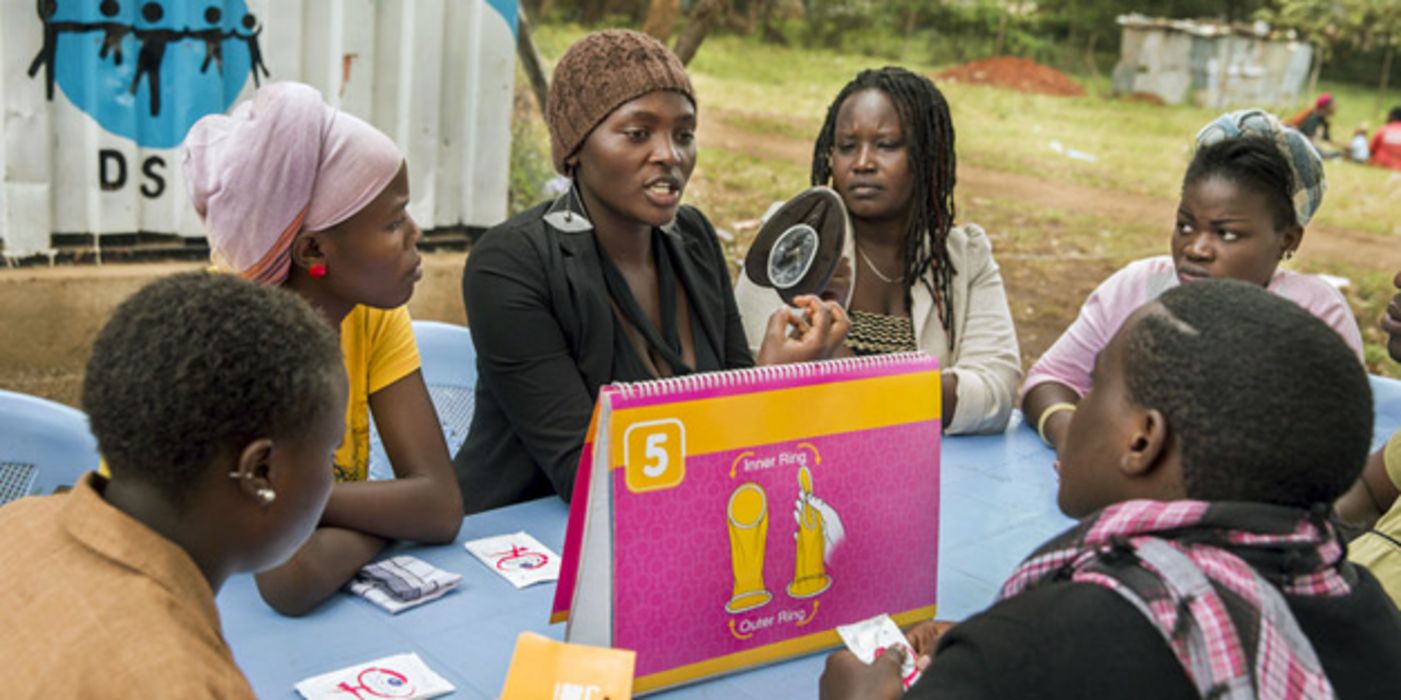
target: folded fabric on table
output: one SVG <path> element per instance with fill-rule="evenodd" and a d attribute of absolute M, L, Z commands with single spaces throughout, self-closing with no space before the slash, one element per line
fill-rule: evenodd
<path fill-rule="evenodd" d="M 461 579 L 461 575 L 445 571 L 412 556 L 402 555 L 371 563 L 362 568 L 346 586 L 348 591 L 361 596 L 390 612 L 395 613 L 437 599 L 455 588 Z"/>

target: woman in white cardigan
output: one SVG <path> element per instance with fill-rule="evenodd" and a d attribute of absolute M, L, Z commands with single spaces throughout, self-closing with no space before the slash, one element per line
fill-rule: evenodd
<path fill-rule="evenodd" d="M 848 286 L 835 295 L 850 298 L 851 327 L 845 348 L 856 356 L 920 349 L 938 358 L 943 369 L 943 423 L 948 434 L 1000 432 L 1006 427 L 1022 376 L 1018 345 L 1002 281 L 985 232 L 975 224 L 953 225 L 955 168 L 954 131 L 945 99 L 929 79 L 897 67 L 863 71 L 842 89 L 830 107 L 814 151 L 812 184 L 834 186 L 850 214 L 853 235 L 847 236 L 835 285 Z M 766 320 L 782 301 L 774 290 L 758 286 L 741 274 L 735 293 L 751 347 L 762 339 Z"/>

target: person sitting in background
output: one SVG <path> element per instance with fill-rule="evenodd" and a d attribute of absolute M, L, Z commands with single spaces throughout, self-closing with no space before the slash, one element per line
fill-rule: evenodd
<path fill-rule="evenodd" d="M 1336 105 L 1331 93 L 1324 93 L 1317 98 L 1313 107 L 1297 114 L 1286 123 L 1295 128 L 1305 136 L 1317 147 L 1321 144 L 1326 144 L 1333 148 L 1334 152 L 1328 154 L 1324 157 L 1337 157 L 1337 145 L 1332 141 L 1330 132 L 1331 126 L 1330 117 L 1336 112 Z"/>
<path fill-rule="evenodd" d="M 1394 601 L 1401 605 L 1401 497 L 1401 435 L 1400 430 L 1390 437 L 1384 447 L 1371 455 L 1362 473 L 1349 491 L 1336 501 L 1336 510 L 1342 520 L 1364 531 L 1349 544 L 1349 559 L 1372 570 Z M 1394 361 L 1401 362 L 1401 292 L 1393 297 L 1381 322 L 1381 326 L 1388 336 L 1388 353 Z M 1394 285 L 1401 290 L 1401 271 L 1394 278 Z"/>
<path fill-rule="evenodd" d="M 315 88 L 293 82 L 265 85 L 230 114 L 205 116 L 193 126 L 184 143 L 184 170 L 194 207 L 203 222 L 215 261 L 248 279 L 289 290 L 309 302 L 339 336 L 350 387 L 344 440 L 329 463 L 313 454 L 317 464 L 334 471 L 337 481 L 320 526 L 301 551 L 283 566 L 257 576 L 259 591 L 272 608 L 289 615 L 304 614 L 332 595 L 392 539 L 442 543 L 453 541 L 464 516 L 446 443 L 420 370 L 420 361 L 406 305 L 422 272 L 416 245 L 422 234 L 407 210 L 410 197 L 407 165 L 396 143 L 364 121 L 328 106 Z M 371 412 L 396 479 L 368 480 Z"/>
<path fill-rule="evenodd" d="M 793 321 L 786 308 L 768 309 L 765 340 L 756 357 L 750 353 L 732 291 L 728 263 L 711 224 L 698 209 L 680 204 L 696 161 L 697 102 L 683 64 L 668 48 L 649 36 L 625 29 L 590 33 L 570 47 L 555 66 L 546 113 L 554 168 L 571 179 L 571 188 L 558 200 L 537 206 L 487 231 L 474 246 L 464 268 L 462 290 L 477 357 L 476 407 L 469 434 L 454 463 L 468 513 L 553 494 L 569 500 L 597 394 L 603 385 L 739 368 L 810 360 L 829 356 L 845 336 L 847 323 L 841 307 L 813 296 L 799 298 L 812 322 Z"/>
<path fill-rule="evenodd" d="M 1401 614 L 1368 571 L 1348 561 L 1339 534 L 1328 517 L 1329 505 L 1355 479 L 1367 454 L 1374 419 L 1367 373 L 1335 332 L 1295 304 L 1243 281 L 1213 280 L 1173 288 L 1130 315 L 1096 359 L 1094 382 L 1064 437 L 1058 504 L 1067 515 L 1085 520 L 1038 548 L 1011 574 L 992 607 L 948 628 L 925 622 L 907 635 L 924 670 L 907 698 L 1308 698 L 1395 699 L 1401 694 Z M 830 656 L 820 684 L 824 700 L 900 698 L 902 649 L 894 647 L 868 666 L 846 650 Z"/>
<path fill-rule="evenodd" d="M 85 698 L 113 697 L 255 698 L 223 639 L 214 597 L 229 575 L 275 567 L 294 554 L 316 527 L 332 488 L 331 455 L 342 439 L 347 383 L 335 334 L 306 303 L 284 291 L 259 287 L 226 274 L 185 273 L 157 280 L 118 306 L 97 337 L 83 380 L 82 403 L 111 477 L 89 472 L 66 494 L 18 499 L 0 510 L 0 670 L 10 680 L 6 697 Z"/>
<path fill-rule="evenodd" d="M 1376 166 L 1401 170 L 1401 106 L 1397 106 L 1390 111 L 1387 122 L 1372 138 L 1370 145 L 1371 154 L 1369 164 Z"/>
<path fill-rule="evenodd" d="M 1002 278 L 987 235 L 976 223 L 955 224 L 954 190 L 956 166 L 955 133 L 946 98 L 928 78 L 895 66 L 859 72 L 834 98 L 814 146 L 811 185 L 832 185 L 849 211 L 852 235 L 847 237 L 841 260 L 847 284 L 853 284 L 848 310 L 852 323 L 844 352 L 857 355 L 922 350 L 939 359 L 942 371 L 942 410 L 944 426 L 948 433 L 986 433 L 1004 431 L 1011 415 L 1022 374 L 1018 344 Z M 741 275 L 735 292 L 752 350 L 762 341 L 766 311 L 782 303 L 779 295 Z"/>
<path fill-rule="evenodd" d="M 1076 320 L 1032 367 L 1024 384 L 1022 406 L 1028 421 L 1051 447 L 1060 445 L 1076 404 L 1092 383 L 1091 369 L 1096 355 L 1133 310 L 1179 284 L 1210 278 L 1233 278 L 1259 285 L 1302 306 L 1334 328 L 1361 360 L 1362 338 L 1344 296 L 1322 279 L 1279 268 L 1280 261 L 1291 258 L 1301 243 L 1308 223 L 1321 204 L 1325 188 L 1323 165 L 1315 149 L 1296 131 L 1282 127 L 1273 117 L 1256 109 L 1226 114 L 1204 127 L 1197 137 L 1198 147 L 1184 177 L 1175 226 L 1169 240 L 1171 255 L 1144 259 L 1130 263 L 1101 284 L 1086 300 Z"/>
<path fill-rule="evenodd" d="M 1353 162 L 1366 164 L 1370 158 L 1371 153 L 1368 138 L 1368 125 L 1364 122 L 1358 126 L 1349 142 L 1348 151 L 1348 159 Z"/>

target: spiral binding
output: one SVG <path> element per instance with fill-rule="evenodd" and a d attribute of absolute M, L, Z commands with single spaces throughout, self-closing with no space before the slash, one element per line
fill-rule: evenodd
<path fill-rule="evenodd" d="M 927 353 L 920 351 L 846 358 L 816 362 L 763 366 L 743 369 L 692 374 L 669 378 L 636 382 L 615 382 L 608 386 L 625 399 L 660 397 L 703 390 L 732 388 L 766 382 L 835 376 L 857 371 L 892 367 L 928 358 Z"/>

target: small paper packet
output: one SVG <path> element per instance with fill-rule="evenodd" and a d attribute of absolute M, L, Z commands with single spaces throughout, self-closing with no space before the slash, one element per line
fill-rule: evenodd
<path fill-rule="evenodd" d="M 560 557 L 529 534 L 522 531 L 512 534 L 478 539 L 465 543 L 465 548 L 479 560 L 518 589 L 538 583 L 558 580 L 560 572 Z"/>
<path fill-rule="evenodd" d="M 305 700 L 345 700 L 349 698 L 389 698 L 416 700 L 434 698 L 453 692 L 456 687 L 430 669 L 415 652 L 391 656 L 306 679 L 293 686 Z"/>
<path fill-rule="evenodd" d="M 908 690 L 922 673 L 915 667 L 916 653 L 901 630 L 887 614 L 881 614 L 869 619 L 835 628 L 850 651 L 866 664 L 870 664 L 889 647 L 898 646 L 904 648 L 905 656 L 900 672 L 904 688 Z"/>
<path fill-rule="evenodd" d="M 350 592 L 363 597 L 392 614 L 438 599 L 455 589 L 461 578 L 460 574 L 445 571 L 410 555 L 401 555 L 367 565 L 344 587 Z"/>

